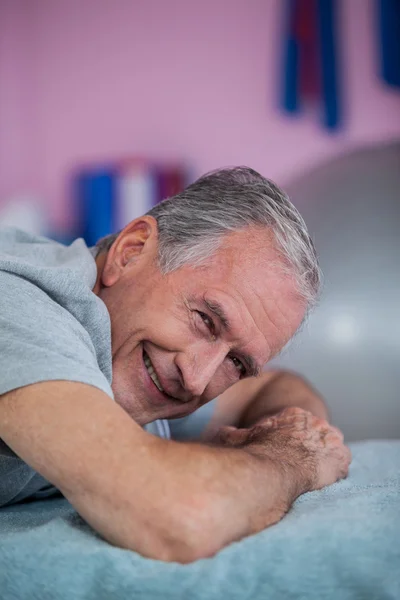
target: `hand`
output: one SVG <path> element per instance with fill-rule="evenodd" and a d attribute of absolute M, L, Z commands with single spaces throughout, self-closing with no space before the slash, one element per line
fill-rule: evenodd
<path fill-rule="evenodd" d="M 346 477 L 351 459 L 350 450 L 344 445 L 342 432 L 323 419 L 314 416 L 309 412 L 299 408 L 287 408 L 275 415 L 261 420 L 255 425 L 246 429 L 237 429 L 233 427 L 223 427 L 218 431 L 216 441 L 221 444 L 233 447 L 239 447 L 268 460 L 272 460 L 287 476 L 293 493 L 296 497 L 302 493 L 322 488 Z"/>

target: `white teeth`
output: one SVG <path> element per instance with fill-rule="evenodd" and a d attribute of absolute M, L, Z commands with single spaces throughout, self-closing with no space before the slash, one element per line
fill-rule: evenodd
<path fill-rule="evenodd" d="M 146 353 L 144 356 L 144 362 L 147 370 L 152 380 L 160 391 L 164 393 L 164 390 L 161 385 L 158 379 L 157 375 L 151 362 L 150 359 Z"/>
<path fill-rule="evenodd" d="M 164 392 L 164 390 L 161 385 L 155 373 L 155 372 L 149 376 L 151 377 L 151 378 L 157 387 L 161 392 Z"/>

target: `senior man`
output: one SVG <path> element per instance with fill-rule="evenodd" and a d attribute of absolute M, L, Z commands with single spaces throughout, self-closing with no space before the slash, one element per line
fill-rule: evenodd
<path fill-rule="evenodd" d="M 88 249 L 80 239 L 68 247 L 10 229 L 0 234 L 0 363 L 0 505 L 48 496 L 59 490 L 88 522 L 110 542 L 154 558 L 186 562 L 215 553 L 225 545 L 279 521 L 300 494 L 332 483 L 347 474 L 350 456 L 339 431 L 328 424 L 326 410 L 319 396 L 300 378 L 288 373 L 262 373 L 262 368 L 296 332 L 317 295 L 320 275 L 314 249 L 302 218 L 281 190 L 250 168 L 219 170 L 199 179 L 180 194 L 156 206 L 144 216 L 129 223 L 121 233 L 102 240 L 95 249 Z M 168 419 L 184 417 L 214 399 L 215 409 L 200 442 L 179 442 L 168 439 Z M 145 430 L 148 423 L 155 423 L 159 437 Z"/>

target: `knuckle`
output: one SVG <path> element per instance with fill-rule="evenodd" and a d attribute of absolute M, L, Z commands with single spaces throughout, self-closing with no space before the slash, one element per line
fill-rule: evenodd
<path fill-rule="evenodd" d="M 344 438 L 343 434 L 340 429 L 339 429 L 336 427 L 331 425 L 330 428 L 333 434 L 335 434 L 342 442 L 344 439 Z"/>
<path fill-rule="evenodd" d="M 286 415 L 294 415 L 292 416 L 301 415 L 305 413 L 305 411 L 304 410 L 298 407 L 288 407 L 281 412 L 285 414 Z"/>

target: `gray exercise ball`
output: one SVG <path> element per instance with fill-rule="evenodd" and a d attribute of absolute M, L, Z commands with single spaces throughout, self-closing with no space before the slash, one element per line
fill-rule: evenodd
<path fill-rule="evenodd" d="M 306 376 L 324 396 L 330 409 L 333 422 L 342 429 L 348 441 L 370 438 L 400 438 L 400 432 L 400 200 L 400 143 L 375 148 L 355 151 L 314 170 L 287 186 L 288 193 L 305 218 L 316 244 L 325 278 L 324 290 L 319 304 L 295 339 L 271 365 L 293 369 Z"/>

